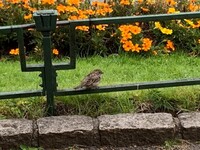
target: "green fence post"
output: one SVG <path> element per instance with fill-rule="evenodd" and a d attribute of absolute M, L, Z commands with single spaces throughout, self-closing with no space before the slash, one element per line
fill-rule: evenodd
<path fill-rule="evenodd" d="M 53 10 L 42 10 L 34 12 L 33 17 L 35 21 L 37 31 L 39 31 L 42 33 L 43 37 L 43 42 L 44 60 L 44 67 L 43 74 L 44 72 L 43 85 L 44 90 L 47 100 L 47 105 L 46 107 L 47 115 L 53 115 L 54 113 L 54 96 L 56 89 L 56 71 L 52 64 L 52 60 L 51 39 L 51 32 L 53 29 L 54 31 L 56 27 L 57 11 Z"/>

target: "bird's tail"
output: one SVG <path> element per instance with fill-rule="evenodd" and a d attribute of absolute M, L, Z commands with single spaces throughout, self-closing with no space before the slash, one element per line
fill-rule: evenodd
<path fill-rule="evenodd" d="M 77 86 L 73 88 L 75 89 L 79 89 L 83 87 L 80 85 Z"/>

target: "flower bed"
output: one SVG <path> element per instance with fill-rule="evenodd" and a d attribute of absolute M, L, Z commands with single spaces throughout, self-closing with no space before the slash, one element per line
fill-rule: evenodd
<path fill-rule="evenodd" d="M 88 26 L 77 26 L 76 29 L 78 52 L 79 55 L 84 56 L 95 54 L 106 55 L 123 51 L 130 53 L 143 53 L 156 55 L 165 53 L 167 54 L 177 50 L 183 50 L 191 54 L 197 55 L 199 53 L 200 43 L 199 35 L 200 19 L 184 19 L 182 20 L 176 20 L 157 22 L 136 22 L 132 24 L 118 25 L 109 25 L 105 24 Z M 0 25 L 3 26 L 8 25 L 29 23 L 34 22 L 32 15 L 34 11 L 42 9 L 56 9 L 58 12 L 58 20 L 75 20 L 91 18 L 122 16 L 129 16 L 155 14 L 169 14 L 174 13 L 198 11 L 200 6 L 200 2 L 197 0 L 134 0 L 110 0 L 106 2 L 83 0 L 84 1 L 76 0 L 68 0 L 67 2 L 62 0 L 57 1 L 51 0 L 0 0 L 0 8 L 1 12 L 0 17 Z M 56 28 L 56 32 L 52 34 L 53 47 L 51 52 L 55 55 L 68 55 L 69 41 L 68 32 L 68 27 Z M 25 41 L 27 50 L 27 52 L 41 54 L 41 34 L 31 29 L 31 31 L 25 31 L 25 37 L 30 40 Z M 16 34 L 11 34 L 6 36 L 0 34 L 0 54 L 6 54 L 17 55 L 17 44 L 12 44 L 9 46 L 5 46 L 5 44 L 14 42 L 16 43 Z"/>

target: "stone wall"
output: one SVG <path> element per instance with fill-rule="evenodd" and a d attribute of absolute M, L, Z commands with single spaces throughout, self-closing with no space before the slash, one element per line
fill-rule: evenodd
<path fill-rule="evenodd" d="M 99 116 L 98 118 L 93 118 L 86 116 L 75 115 L 73 116 L 56 116 L 41 118 L 37 120 L 15 119 L 10 119 L 0 120 L 0 148 L 5 149 L 14 148 L 23 145 L 38 147 L 49 148 L 55 149 L 56 148 L 65 148 L 69 146 L 77 145 L 88 146 L 106 146 L 123 147 L 135 145 L 156 145 L 163 144 L 167 140 L 171 139 L 178 138 L 189 140 L 196 141 L 200 140 L 200 113 L 195 112 L 193 113 L 183 113 L 178 115 L 178 118 L 173 118 L 171 114 L 165 113 L 144 113 L 128 114 L 106 115 Z"/>

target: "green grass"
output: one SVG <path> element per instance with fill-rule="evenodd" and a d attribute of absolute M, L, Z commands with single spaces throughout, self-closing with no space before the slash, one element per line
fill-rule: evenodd
<path fill-rule="evenodd" d="M 70 70 L 58 71 L 58 89 L 68 88 L 72 88 L 79 84 L 80 80 L 92 70 L 96 68 L 99 68 L 103 70 L 104 74 L 100 85 L 111 85 L 128 83 L 152 81 L 159 81 L 192 78 L 199 78 L 199 71 L 200 59 L 197 57 L 193 57 L 180 53 L 175 53 L 171 55 L 151 56 L 151 57 L 123 55 L 112 55 L 105 57 L 96 56 L 88 58 L 79 58 L 77 61 L 77 68 L 74 70 Z M 200 93 L 200 86 L 189 86 L 185 87 L 180 87 L 146 90 L 97 94 L 73 96 L 56 97 L 57 109 L 58 114 L 82 114 L 92 116 L 97 116 L 103 114 L 110 114 L 132 112 L 152 112 L 163 111 L 175 113 L 181 111 L 194 111 L 199 109 Z M 7 61 L 2 60 L 0 63 L 0 92 L 40 89 L 39 85 L 42 80 L 38 78 L 39 72 L 21 72 L 19 61 Z M 39 98 L 28 98 L 12 100 L 0 100 L 0 118 L 11 117 L 21 117 L 34 118 L 41 117 L 43 114 L 45 104 L 45 97 Z M 62 60 L 53 60 L 56 62 L 60 62 Z M 62 59 L 63 62 L 68 60 Z M 31 61 L 32 64 L 37 62 Z"/>

